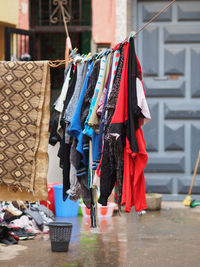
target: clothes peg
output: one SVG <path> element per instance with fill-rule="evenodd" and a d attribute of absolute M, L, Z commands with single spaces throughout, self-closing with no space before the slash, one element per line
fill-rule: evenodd
<path fill-rule="evenodd" d="M 107 49 L 104 53 L 104 55 L 108 55 L 111 51 L 110 47 L 109 49 Z"/>
<path fill-rule="evenodd" d="M 136 33 L 137 32 L 134 31 L 130 32 L 128 40 L 129 43 L 130 39 L 130 38 L 134 38 L 136 34 Z"/>
<path fill-rule="evenodd" d="M 69 57 L 70 59 L 74 58 L 77 53 L 78 49 L 77 48 L 73 48 L 75 49 L 71 50 Z"/>
<path fill-rule="evenodd" d="M 99 53 L 95 53 L 92 57 L 92 60 L 95 60 L 97 58 L 98 54 Z"/>
<path fill-rule="evenodd" d="M 83 61 L 84 62 L 88 60 L 91 56 L 91 52 L 89 52 L 88 55 L 87 54 Z"/>
<path fill-rule="evenodd" d="M 101 51 L 101 52 L 97 54 L 96 59 L 98 59 L 102 57 L 104 55 L 105 51 Z"/>
<path fill-rule="evenodd" d="M 74 59 L 74 63 L 76 63 L 81 62 L 83 58 L 78 54 L 77 54 Z"/>

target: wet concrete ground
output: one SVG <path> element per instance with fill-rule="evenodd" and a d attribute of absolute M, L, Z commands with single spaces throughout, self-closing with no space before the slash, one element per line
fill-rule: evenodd
<path fill-rule="evenodd" d="M 166 267 L 186 267 L 191 266 L 195 267 L 200 266 L 200 207 L 194 209 L 184 208 L 182 204 L 175 204 L 170 206 L 168 203 L 164 203 L 161 211 L 153 212 L 149 212 L 141 217 L 134 213 L 128 214 L 123 213 L 121 216 L 115 216 L 109 219 L 101 219 L 99 222 L 100 228 L 94 231 L 90 229 L 90 219 L 81 217 L 73 218 L 59 218 L 59 220 L 65 220 L 73 223 L 73 232 L 68 252 L 51 252 L 50 241 L 48 235 L 42 235 L 34 240 L 19 241 L 19 245 L 8 246 L 0 245 L 0 266 L 3 267 L 63 267 L 84 267 L 88 266 L 97 267 L 108 266 L 131 267 Z"/>

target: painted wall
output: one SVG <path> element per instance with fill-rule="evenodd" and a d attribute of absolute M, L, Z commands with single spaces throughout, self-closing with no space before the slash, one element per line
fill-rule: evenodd
<path fill-rule="evenodd" d="M 19 4 L 19 0 L 0 0 L 0 23 L 11 24 L 16 26 L 18 23 Z"/>
<path fill-rule="evenodd" d="M 0 0 L 0 60 L 4 60 L 4 28 L 5 26 L 9 26 L 16 27 L 16 26 L 18 23 L 19 5 L 19 0 Z"/>
<path fill-rule="evenodd" d="M 28 30 L 29 28 L 29 1 L 27 0 L 19 0 L 19 13 L 18 24 L 18 28 L 23 29 L 24 29 Z"/>
<path fill-rule="evenodd" d="M 7 26 L 11 27 L 15 27 L 23 29 L 29 29 L 29 1 L 27 0 L 0 0 L 0 60 L 4 60 L 5 47 L 4 46 L 4 28 Z"/>
<path fill-rule="evenodd" d="M 115 44 L 115 38 L 116 18 L 116 9 L 115 0 L 100 0 L 102 1 L 97 0 L 93 0 L 92 3 L 92 37 L 93 41 L 97 44 L 110 44 L 112 48 Z"/>

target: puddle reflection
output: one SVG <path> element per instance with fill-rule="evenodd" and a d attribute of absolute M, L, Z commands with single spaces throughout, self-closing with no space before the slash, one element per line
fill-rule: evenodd
<path fill-rule="evenodd" d="M 70 247 L 68 255 L 68 260 L 73 264 L 83 264 L 79 266 L 97 266 L 108 264 L 108 266 L 110 262 L 117 266 L 124 261 L 126 257 L 127 247 L 127 238 L 126 229 L 122 228 L 122 225 L 126 225 L 125 219 L 121 218 L 119 223 L 119 218 L 113 217 L 98 217 L 98 227 L 94 229 L 90 227 L 91 223 L 90 217 L 74 217 L 62 218 L 60 217 L 55 220 L 58 221 L 70 222 L 73 224 L 73 228 Z"/>

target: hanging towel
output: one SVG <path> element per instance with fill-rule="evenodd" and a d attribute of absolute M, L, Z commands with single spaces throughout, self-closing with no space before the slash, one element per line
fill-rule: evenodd
<path fill-rule="evenodd" d="M 1 200 L 46 200 L 48 196 L 47 187 L 48 156 L 47 152 L 48 144 L 49 111 L 50 91 L 50 73 L 47 61 L 31 62 L 0 62 L 0 148 L 0 184 L 1 182 L 0 190 Z"/>

